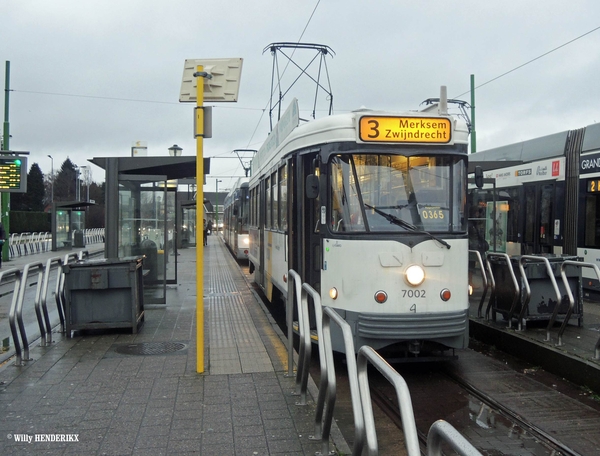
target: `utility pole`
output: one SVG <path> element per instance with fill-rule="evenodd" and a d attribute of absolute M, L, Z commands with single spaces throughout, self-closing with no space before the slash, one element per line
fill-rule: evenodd
<path fill-rule="evenodd" d="M 5 61 L 5 99 L 3 133 L 3 141 L 2 150 L 10 150 L 10 140 L 9 117 L 9 103 L 10 81 L 10 61 Z M 9 216 L 10 204 L 10 193 L 6 192 L 1 194 L 1 207 L 0 220 L 4 228 L 7 237 L 9 236 L 10 230 Z M 2 248 L 1 254 L 4 261 L 9 261 L 9 248 Z M 4 245 L 9 244 L 6 241 Z"/>

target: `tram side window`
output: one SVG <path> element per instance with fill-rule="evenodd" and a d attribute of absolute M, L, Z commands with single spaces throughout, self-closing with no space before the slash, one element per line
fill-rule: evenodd
<path fill-rule="evenodd" d="M 287 170 L 286 166 L 279 169 L 279 215 L 280 219 L 279 224 L 280 229 L 287 232 Z"/>
<path fill-rule="evenodd" d="M 265 220 L 265 228 L 270 230 L 271 226 L 272 205 L 271 198 L 271 193 L 270 178 L 267 178 L 265 183 L 266 197 L 265 206 L 266 204 L 265 211 L 266 215 Z"/>
<path fill-rule="evenodd" d="M 597 248 L 600 247 L 600 196 L 595 194 L 586 196 L 585 201 L 585 234 L 584 232 L 585 247 L 593 247 Z"/>
<path fill-rule="evenodd" d="M 256 214 L 255 207 L 255 190 L 254 188 L 250 190 L 250 212 L 249 217 L 250 215 L 250 220 L 249 222 L 250 226 L 256 226 L 255 221 L 255 212 Z"/>
<path fill-rule="evenodd" d="M 272 227 L 275 231 L 279 228 L 279 209 L 278 198 L 277 177 L 277 173 L 273 173 L 271 177 L 271 187 L 272 209 Z"/>

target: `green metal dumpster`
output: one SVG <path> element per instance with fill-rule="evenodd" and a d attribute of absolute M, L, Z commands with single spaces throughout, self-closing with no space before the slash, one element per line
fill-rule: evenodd
<path fill-rule="evenodd" d="M 71 332 L 75 330 L 119 328 L 131 328 L 132 333 L 137 333 L 144 320 L 142 262 L 143 256 L 114 259 L 84 260 L 62 266 L 65 277 L 65 323 L 67 336 L 71 338 Z"/>

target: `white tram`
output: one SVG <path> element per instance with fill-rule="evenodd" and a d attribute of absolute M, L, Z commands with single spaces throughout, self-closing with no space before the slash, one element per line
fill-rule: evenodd
<path fill-rule="evenodd" d="M 440 349 L 468 347 L 468 254 L 466 196 L 468 127 L 463 120 L 448 114 L 443 99 L 441 103 L 423 112 L 384 112 L 362 109 L 350 113 L 326 117 L 299 125 L 297 102 L 292 103 L 253 161 L 250 185 L 250 270 L 270 301 L 283 304 L 287 296 L 287 271 L 293 268 L 305 282 L 321 293 L 322 304 L 336 309 L 352 326 L 356 351 L 365 343 L 378 350 L 388 346 L 395 353 L 416 354 Z M 333 350 L 344 352 L 340 335 L 332 328 Z"/>
<path fill-rule="evenodd" d="M 247 260 L 249 253 L 249 233 L 248 229 L 249 211 L 249 197 L 248 184 L 249 178 L 243 177 L 238 179 L 231 190 L 225 198 L 223 213 L 223 238 L 225 243 L 237 260 Z"/>

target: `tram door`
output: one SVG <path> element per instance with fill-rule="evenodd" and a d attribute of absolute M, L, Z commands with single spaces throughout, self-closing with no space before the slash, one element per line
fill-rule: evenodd
<path fill-rule="evenodd" d="M 552 253 L 554 243 L 555 183 L 530 183 L 524 185 L 524 196 L 525 202 L 523 206 L 524 210 L 524 236 L 522 250 L 522 254 L 537 254 Z"/>
<path fill-rule="evenodd" d="M 306 186 L 307 176 L 315 174 L 314 154 L 295 156 L 295 161 L 288 176 L 293 177 L 289 180 L 295 191 L 287 192 L 293 200 L 289 205 L 292 209 L 289 227 L 290 255 L 290 267 L 299 273 L 303 281 L 311 285 L 315 290 L 320 291 L 321 252 L 321 227 L 320 223 L 321 195 L 314 198 L 307 197 Z"/>

